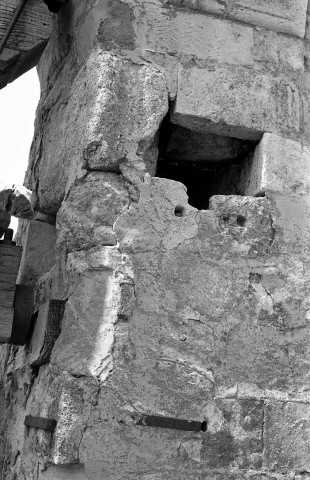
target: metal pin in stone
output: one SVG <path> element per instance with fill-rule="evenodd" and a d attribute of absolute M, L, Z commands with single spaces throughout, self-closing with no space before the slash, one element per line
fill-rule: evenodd
<path fill-rule="evenodd" d="M 160 416 L 152 415 L 141 414 L 139 415 L 134 415 L 133 417 L 136 422 L 136 425 L 141 426 L 145 426 L 159 428 L 165 428 L 170 429 L 187 431 L 204 432 L 207 430 L 207 421 L 196 421 L 192 420 L 180 419 L 169 417 Z"/>
<path fill-rule="evenodd" d="M 49 431 L 54 431 L 57 423 L 56 420 L 47 418 L 28 415 L 25 417 L 24 424 L 25 426 Z"/>

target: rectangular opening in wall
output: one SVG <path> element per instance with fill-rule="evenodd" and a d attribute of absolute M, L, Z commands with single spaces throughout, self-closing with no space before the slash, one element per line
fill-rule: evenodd
<path fill-rule="evenodd" d="M 189 204 L 198 209 L 208 209 L 210 198 L 215 195 L 244 195 L 243 178 L 244 167 L 252 160 L 257 141 L 239 139 L 231 137 L 206 133 L 195 132 L 171 123 L 166 118 L 161 127 L 159 142 L 159 156 L 156 173 L 157 177 L 172 179 L 181 182 L 186 186 L 189 199 Z"/>

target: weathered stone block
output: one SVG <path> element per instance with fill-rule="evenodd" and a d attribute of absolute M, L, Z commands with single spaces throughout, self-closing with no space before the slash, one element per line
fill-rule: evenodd
<path fill-rule="evenodd" d="M 246 195 L 261 195 L 268 191 L 275 191 L 280 193 L 304 195 L 310 193 L 310 148 L 302 145 L 295 141 L 289 140 L 273 134 L 265 133 L 260 143 L 256 149 L 253 160 L 250 166 L 245 168 L 245 186 L 244 191 Z"/>
<path fill-rule="evenodd" d="M 52 365 L 48 364 L 40 367 L 38 375 L 29 389 L 30 394 L 27 398 L 27 407 L 26 412 L 22 409 L 20 420 L 24 421 L 25 414 L 56 420 L 57 424 L 53 433 L 44 430 L 29 428 L 29 436 L 25 436 L 23 451 L 30 461 L 34 451 L 38 452 L 38 457 L 45 461 L 59 465 L 71 465 L 79 462 L 79 447 L 90 411 L 95 404 L 98 392 L 98 382 L 91 378 L 77 378 Z"/>
<path fill-rule="evenodd" d="M 80 273 L 80 282 L 74 293 L 68 299 L 63 320 L 61 333 L 56 342 L 51 357 L 51 362 L 74 375 L 83 376 L 92 376 L 105 379 L 113 368 L 113 350 L 115 323 L 117 322 L 118 307 L 120 294 L 118 280 L 114 278 L 112 269 L 98 267 L 94 269 L 89 268 Z"/>
<path fill-rule="evenodd" d="M 218 0 L 169 0 L 169 3 L 179 6 L 185 7 L 210 13 L 223 14 L 227 17 L 269 29 L 297 36 L 303 38 L 305 31 L 307 4 L 307 0 L 290 0 L 284 3 L 280 0 L 270 2 L 267 0 L 226 0 L 222 1 Z"/>
<path fill-rule="evenodd" d="M 137 209 L 134 205 L 128 213 L 119 217 L 115 225 L 115 230 L 123 251 L 148 251 L 155 250 L 160 246 L 170 249 L 181 243 L 187 239 L 193 238 L 197 233 L 196 209 L 187 204 L 187 196 L 185 188 L 181 183 L 161 178 L 153 178 L 140 185 L 140 199 Z M 175 211 L 176 207 L 182 207 L 182 215 L 177 217 Z"/>
<path fill-rule="evenodd" d="M 274 31 L 262 29 L 254 29 L 254 46 L 253 55 L 255 63 L 264 68 L 268 68 L 269 71 L 280 72 L 290 76 L 303 73 L 305 65 L 304 64 L 304 42 L 300 39 L 278 33 Z"/>
<path fill-rule="evenodd" d="M 274 245 L 275 251 L 286 253 L 298 253 L 303 254 L 309 252 L 310 238 L 310 195 L 301 196 L 297 195 L 289 195 L 275 193 L 271 193 L 269 196 L 273 207 L 272 222 L 275 234 L 275 238 Z"/>
<path fill-rule="evenodd" d="M 57 425 L 54 436 L 53 448 L 51 454 L 52 461 L 57 465 L 66 465 L 79 463 L 79 447 L 85 425 L 85 418 L 83 418 L 84 410 L 91 408 L 91 404 L 85 405 L 85 392 L 87 383 L 87 379 L 78 381 L 66 374 L 63 374 L 61 380 L 62 380 L 59 391 L 59 397 L 57 412 Z"/>
<path fill-rule="evenodd" d="M 279 265 L 282 259 L 272 256 L 275 234 L 271 204 L 267 198 L 231 196 L 217 196 L 210 200 L 212 210 L 197 212 L 195 219 L 198 225 L 198 232 L 191 226 L 194 210 L 187 209 L 186 198 L 181 196 L 181 185 L 175 182 L 156 178 L 148 185 L 141 185 L 141 200 L 119 218 L 116 228 L 122 250 L 133 252 L 137 301 L 133 317 L 130 322 L 137 330 L 137 337 L 130 335 L 135 366 L 140 362 L 143 367 L 143 393 L 139 393 L 139 399 L 154 409 L 175 409 L 193 412 L 200 393 L 200 386 L 204 384 L 204 391 L 212 385 L 211 369 L 218 385 L 239 382 L 256 382 L 262 387 L 284 389 L 289 387 L 291 381 L 289 360 L 281 344 L 285 332 L 305 326 L 305 305 L 299 304 L 304 287 L 298 279 L 302 271 L 302 260 L 295 261 L 275 269 L 274 264 Z M 119 344 L 114 350 L 117 360 L 113 374 L 127 369 L 128 361 L 122 360 L 122 348 Z M 184 217 L 173 218 L 174 200 L 184 207 Z M 133 397 L 135 389 L 133 383 L 122 377 L 121 383 L 129 382 Z M 188 404 L 185 399 L 191 396 L 190 390 L 195 393 Z M 162 384 L 162 378 L 169 378 L 169 383 Z M 148 212 L 153 221 L 145 221 Z M 182 395 L 176 394 L 183 384 Z M 125 341 L 123 347 L 128 349 L 129 342 Z M 174 358 L 183 359 L 175 363 Z"/>
<path fill-rule="evenodd" d="M 43 222 L 33 220 L 29 222 L 26 232 L 26 236 L 24 244 L 23 251 L 17 283 L 24 284 L 30 284 L 34 285 L 39 278 L 50 270 L 54 265 L 56 261 L 55 255 L 56 235 L 56 229 L 53 225 Z"/>
<path fill-rule="evenodd" d="M 257 470 L 261 467 L 263 447 L 262 436 L 263 414 L 263 402 L 253 400 L 241 401 L 229 400 L 221 402 L 218 408 L 222 417 L 222 425 L 220 430 L 194 434 L 184 431 L 176 431 L 172 429 L 137 426 L 131 423 L 125 409 L 121 410 L 116 417 L 112 417 L 113 413 L 110 403 L 112 397 L 106 392 L 100 405 L 104 410 L 104 429 L 100 428 L 93 415 L 92 425 L 85 434 L 81 446 L 81 459 L 85 464 L 85 470 L 91 479 L 100 478 L 104 471 L 106 478 L 111 479 L 115 478 L 121 479 L 120 463 L 127 471 L 136 472 L 137 478 L 149 478 L 140 475 L 141 471 L 151 471 L 154 459 L 160 463 L 160 470 L 154 475 L 154 479 L 163 479 L 167 478 L 180 479 L 184 478 L 180 472 L 180 465 L 186 472 L 186 478 L 213 478 L 211 471 L 219 469 L 232 468 L 237 472 L 239 467 L 245 470 L 250 467 Z M 133 443 L 136 447 L 134 453 L 130 454 Z M 117 451 L 112 447 L 118 445 Z M 228 478 L 223 476 L 214 478 Z M 239 479 L 244 477 L 230 477 Z"/>
<path fill-rule="evenodd" d="M 106 18 L 101 19 L 98 30 L 98 40 L 103 46 L 106 51 L 113 50 L 117 48 L 130 50 L 134 50 L 136 42 L 134 26 L 134 16 L 132 7 L 119 0 L 110 1 L 106 2 L 106 9 L 107 7 Z"/>
<path fill-rule="evenodd" d="M 270 402 L 266 407 L 266 419 L 264 431 L 265 455 L 265 460 L 267 468 L 274 470 L 284 470 L 288 471 L 293 470 L 299 472 L 303 471 L 308 472 L 310 468 L 309 454 L 310 444 L 309 440 L 310 424 L 309 404 L 289 402 Z"/>
<path fill-rule="evenodd" d="M 261 26 L 265 28 L 297 36 L 303 39 L 305 32 L 307 4 L 307 0 L 289 0 L 285 2 L 278 0 L 270 2 L 267 0 L 230 0 L 228 3 L 228 11 L 230 17 L 243 22 Z"/>
<path fill-rule="evenodd" d="M 302 40 L 288 33 L 300 28 L 305 0 L 149 0 L 89 1 L 69 2 L 55 21 L 56 33 L 45 58 L 46 72 L 30 169 L 42 209 L 53 214 L 58 212 L 59 244 L 57 266 L 42 279 L 37 304 L 49 298 L 68 298 L 61 332 L 55 343 L 49 365 L 40 364 L 49 356 L 50 346 L 44 326 L 49 324 L 49 308 L 43 304 L 34 331 L 31 355 L 24 349 L 12 349 L 0 366 L 9 399 L 5 421 L 1 416 L 0 424 L 7 434 L 3 447 L 11 459 L 3 474 L 6 478 L 49 480 L 228 480 L 299 480 L 309 478 L 308 415 L 304 407 L 309 402 L 310 326 L 310 199 L 305 180 L 295 186 L 300 174 L 292 166 L 294 140 L 308 135 L 306 102 L 300 93 L 303 76 Z M 209 133 L 177 137 L 166 149 L 166 119 L 161 125 L 160 147 L 174 158 L 191 161 L 240 159 L 240 166 L 250 150 L 243 149 L 248 143 L 232 137 L 258 140 L 268 131 L 258 149 L 264 166 L 265 145 L 271 160 L 267 164 L 270 184 L 276 184 L 279 192 L 267 192 L 265 198 L 215 195 L 208 210 L 198 210 L 189 205 L 185 187 L 180 182 L 147 176 L 156 172 L 158 129 L 168 107 L 166 79 L 173 85 L 179 68 L 179 91 L 171 118 L 192 131 Z M 187 432 L 135 424 L 135 415 L 147 414 L 208 423 L 208 431 Z M 26 414 L 58 420 L 54 435 L 32 428 L 24 438 L 23 418 Z M 295 159 L 306 168 L 305 148 Z M 222 170 L 225 181 L 216 185 L 220 190 L 233 176 Z M 265 28 L 252 29 L 246 22 L 262 24 Z M 211 132 L 230 136 L 225 139 L 215 139 Z M 293 407 L 279 408 L 275 398 Z M 273 401 L 264 417 L 264 404 Z M 286 137 L 284 148 L 277 135 Z M 205 10 L 206 16 L 188 9 Z M 24 367 L 29 357 L 33 367 Z M 274 28 L 287 32 L 278 36 Z"/>
<path fill-rule="evenodd" d="M 89 480 L 86 476 L 85 471 L 83 465 L 71 465 L 68 467 L 57 466 L 51 465 L 46 469 L 39 474 L 38 480 Z"/>
<path fill-rule="evenodd" d="M 75 250 L 82 250 L 98 245 L 113 245 L 117 242 L 113 229 L 114 223 L 121 214 L 128 207 L 129 201 L 129 196 L 123 180 L 119 175 L 114 173 L 92 172 L 87 176 L 83 182 L 78 184 L 72 188 L 68 197 L 64 202 L 57 216 L 57 226 L 59 233 L 58 240 L 58 244 L 64 244 L 69 252 Z"/>
<path fill-rule="evenodd" d="M 157 150 L 154 146 L 154 139 L 161 121 L 168 109 L 168 93 L 164 73 L 149 65 L 138 65 L 111 54 L 99 50 L 92 53 L 84 67 L 80 69 L 70 86 L 55 88 L 51 91 L 46 102 L 54 107 L 50 110 L 42 103 L 40 121 L 44 123 L 44 137 L 37 136 L 32 146 L 28 180 L 28 184 L 38 185 L 38 198 L 42 211 L 51 214 L 56 214 L 66 193 L 77 180 L 85 176 L 86 171 L 97 170 L 118 172 L 120 163 L 129 163 L 141 170 L 141 174 L 150 167 L 149 163 L 156 162 Z M 32 164 L 40 161 L 40 168 L 31 170 Z M 40 148 L 44 153 L 44 162 L 39 159 Z M 59 88 L 62 93 L 62 100 L 58 102 Z M 38 121 L 36 133 L 42 128 Z M 65 142 L 59 141 L 60 138 L 66 138 Z"/>
<path fill-rule="evenodd" d="M 145 39 L 145 50 L 159 53 L 166 52 L 172 55 L 184 55 L 201 59 L 214 60 L 220 63 L 224 63 L 242 65 L 253 65 L 253 28 L 208 16 L 181 12 L 175 12 L 174 15 L 167 15 L 166 10 L 161 10 L 156 6 L 147 5 L 146 12 L 141 19 L 142 27 L 146 30 Z"/>
<path fill-rule="evenodd" d="M 180 67 L 177 96 L 171 116 L 173 122 L 193 130 L 210 132 L 247 139 L 259 139 L 265 131 L 276 133 L 288 138 L 296 138 L 302 134 L 303 110 L 301 106 L 303 100 L 299 90 L 298 86 L 280 77 L 275 77 L 241 68 L 228 68 L 223 66 L 210 69 L 190 68 Z"/>
<path fill-rule="evenodd" d="M 207 405 L 204 410 L 207 419 L 208 429 L 203 440 L 203 455 L 206 465 L 210 468 L 220 468 L 234 465 L 240 468 L 253 468 L 258 469 L 262 467 L 263 453 L 263 445 L 262 432 L 264 417 L 264 401 L 226 399 L 216 401 Z"/>
<path fill-rule="evenodd" d="M 226 196 L 218 195 L 211 198 L 210 203 L 210 208 L 217 220 L 220 233 L 221 245 L 223 251 L 222 255 L 245 255 L 251 257 L 263 255 L 270 253 L 274 238 L 274 231 L 271 216 L 271 206 L 267 199 L 263 198 L 258 198 L 235 196 Z M 206 241 L 216 244 L 219 240 L 218 233 L 212 240 L 212 233 L 205 230 L 203 214 L 200 225 L 200 238 L 203 239 L 203 233 L 206 233 Z"/>

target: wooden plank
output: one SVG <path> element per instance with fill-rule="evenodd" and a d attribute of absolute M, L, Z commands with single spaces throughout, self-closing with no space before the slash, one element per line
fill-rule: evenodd
<path fill-rule="evenodd" d="M 10 307 L 11 306 L 13 307 L 15 291 L 15 289 L 9 292 L 5 291 L 0 291 L 0 312 L 5 309 Z"/>
<path fill-rule="evenodd" d="M 16 286 L 16 281 L 22 254 L 22 248 L 12 245 L 0 244 L 0 343 L 7 343 L 10 339 L 12 333 L 14 313 L 14 302 Z"/>
<path fill-rule="evenodd" d="M 13 320 L 14 312 L 13 314 L 13 309 L 7 309 L 1 308 L 0 313 L 0 343 L 7 343 L 10 339 L 12 331 Z"/>
<path fill-rule="evenodd" d="M 4 244 L 0 244 L 0 280 L 3 282 L 11 282 L 14 277 L 16 281 L 17 276 L 18 272 L 22 254 L 22 248 L 17 246 L 13 246 Z"/>
<path fill-rule="evenodd" d="M 37 64 L 44 50 L 52 31 L 52 14 L 41 0 L 28 0 L 26 5 L 9 38 L 7 42 L 6 47 L 0 56 L 0 89 L 4 87 Z M 3 36 L 11 20 L 15 10 L 20 0 L 0 0 L 0 39 Z"/>
<path fill-rule="evenodd" d="M 47 44 L 48 40 L 47 38 L 38 45 L 29 51 L 20 53 L 11 64 L 1 71 L 2 66 L 0 69 L 0 89 L 4 88 L 8 83 L 10 83 L 23 74 L 32 68 L 36 66 Z"/>
<path fill-rule="evenodd" d="M 50 36 L 52 28 L 52 15 L 45 4 L 40 0 L 28 0 L 26 5 L 6 45 L 9 48 L 19 51 L 29 51 Z M 1 0 L 0 7 L 0 38 L 3 36 L 13 16 L 16 9 L 20 2 L 20 0 Z"/>
<path fill-rule="evenodd" d="M 7 281 L 9 280 L 3 281 L 0 280 L 0 288 L 1 292 L 11 292 L 15 287 L 15 283 L 13 278 L 12 276 L 12 281 Z"/>
<path fill-rule="evenodd" d="M 0 265 L 4 265 L 8 262 L 15 261 L 17 262 L 20 258 L 22 253 L 22 247 L 14 245 L 2 244 L 0 244 Z"/>
<path fill-rule="evenodd" d="M 24 421 L 24 425 L 29 427 L 52 431 L 55 429 L 57 423 L 55 419 L 51 419 L 47 418 L 28 415 L 27 414 Z"/>

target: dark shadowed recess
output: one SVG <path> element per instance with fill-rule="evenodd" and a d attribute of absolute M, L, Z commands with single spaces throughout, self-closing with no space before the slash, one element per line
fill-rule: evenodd
<path fill-rule="evenodd" d="M 186 185 L 190 204 L 198 209 L 209 209 L 209 199 L 214 195 L 244 195 L 241 178 L 244 167 L 251 160 L 258 141 L 237 139 L 232 137 L 210 133 L 195 132 L 171 123 L 167 117 L 162 123 L 159 138 L 159 156 L 157 166 L 156 176 L 178 181 Z"/>

